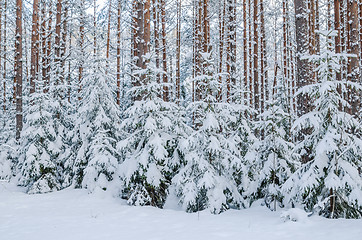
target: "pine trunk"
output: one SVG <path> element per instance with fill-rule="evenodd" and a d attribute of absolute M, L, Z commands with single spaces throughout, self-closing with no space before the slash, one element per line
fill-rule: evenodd
<path fill-rule="evenodd" d="M 107 29 L 107 35 L 106 52 L 106 59 L 107 63 L 106 68 L 106 76 L 108 73 L 109 65 L 110 49 L 110 38 L 111 18 L 111 14 L 112 0 L 109 0 L 108 18 Z"/>
<path fill-rule="evenodd" d="M 16 97 L 16 139 L 19 140 L 21 135 L 21 133 L 23 126 L 23 111 L 22 106 L 23 108 L 22 95 L 22 73 L 23 69 L 22 62 L 22 55 L 23 57 L 22 50 L 22 10 L 23 4 L 22 0 L 16 0 L 16 20 L 15 43 L 15 77 L 16 89 L 15 93 Z"/>
<path fill-rule="evenodd" d="M 180 70 L 181 52 L 181 12 L 182 0 L 178 0 L 177 3 L 177 27 L 176 51 L 176 98 L 178 103 L 180 102 L 181 94 L 180 72 L 181 68 Z"/>
<path fill-rule="evenodd" d="M 118 0 L 117 11 L 117 103 L 120 107 L 120 91 L 121 73 L 121 5 L 121 0 Z"/>
<path fill-rule="evenodd" d="M 310 80 L 310 73 L 308 60 L 302 58 L 308 51 L 308 16 L 306 0 L 294 0 L 295 10 L 296 39 L 297 47 L 297 87 L 300 88 L 304 86 L 309 84 Z M 310 106 L 310 101 L 306 95 L 298 95 L 298 115 L 300 116 L 310 111 L 311 107 Z"/>

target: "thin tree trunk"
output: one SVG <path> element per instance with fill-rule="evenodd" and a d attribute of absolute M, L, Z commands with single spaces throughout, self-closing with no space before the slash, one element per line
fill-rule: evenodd
<path fill-rule="evenodd" d="M 178 0 L 177 3 L 177 30 L 176 49 L 176 98 L 178 103 L 180 102 L 181 96 L 181 90 L 180 75 L 181 47 L 181 12 L 182 0 Z"/>
<path fill-rule="evenodd" d="M 263 114 L 265 107 L 265 102 L 268 101 L 268 94 L 269 96 L 268 87 L 268 81 L 267 63 L 266 54 L 266 35 L 265 30 L 264 9 L 264 2 L 265 1 L 261 0 L 260 4 L 260 8 L 261 14 L 260 12 L 261 22 L 261 111 Z"/>
<path fill-rule="evenodd" d="M 35 81 L 37 80 L 39 71 L 39 0 L 34 0 L 33 2 L 33 6 L 32 27 L 31 48 L 31 67 L 30 88 L 30 94 L 34 93 L 35 91 Z"/>
<path fill-rule="evenodd" d="M 3 10 L 3 6 L 0 2 L 0 48 L 2 45 L 2 20 Z M 5 78 L 3 78 L 3 97 L 4 95 L 3 102 L 3 112 L 7 111 L 6 110 L 6 87 Z M 1 71 L 2 69 L 2 62 L 3 54 L 4 54 L 1 48 L 0 49 L 0 80 L 3 76 Z"/>
<path fill-rule="evenodd" d="M 86 0 L 81 0 L 80 19 L 80 30 L 79 28 L 80 36 L 79 45 L 81 56 L 80 55 L 81 58 L 79 62 L 78 73 L 78 100 L 81 100 L 82 83 L 83 77 L 83 68 L 85 55 L 84 51 L 85 31 L 85 16 L 84 12 L 85 10 L 84 1 Z"/>
<path fill-rule="evenodd" d="M 4 32 L 4 38 L 3 43 L 4 41 L 3 54 L 3 84 L 4 92 L 3 96 L 4 100 L 4 112 L 6 109 L 6 87 L 6 80 L 7 62 L 7 24 L 7 0 L 5 0 L 4 5 L 4 28 L 3 26 Z M 1 58 L 0 60 L 1 62 Z"/>
<path fill-rule="evenodd" d="M 259 56 L 258 52 L 259 48 L 258 21 L 258 0 L 254 0 L 254 7 L 253 16 L 254 26 L 253 28 L 254 32 L 253 36 L 254 42 L 253 40 L 254 47 L 253 51 L 254 65 L 254 80 L 253 78 L 254 84 L 254 104 L 255 110 L 256 110 L 258 114 L 260 110 L 259 87 L 259 77 L 258 60 L 258 56 Z"/>
<path fill-rule="evenodd" d="M 164 73 L 163 74 L 163 83 L 166 84 L 168 83 L 167 68 L 167 52 L 166 33 L 166 21 L 165 0 L 161 0 L 161 13 L 162 33 L 162 53 L 163 69 Z M 168 86 L 163 86 L 163 100 L 167 102 L 168 100 L 169 102 L 169 90 Z"/>
<path fill-rule="evenodd" d="M 246 106 L 249 102 L 248 101 L 248 96 L 247 91 L 249 90 L 248 87 L 248 54 L 247 49 L 248 51 L 247 42 L 247 5 L 246 0 L 243 0 L 243 45 L 244 53 L 243 51 L 244 73 L 244 103 Z"/>
<path fill-rule="evenodd" d="M 121 6 L 121 0 L 118 0 L 117 11 L 117 103 L 120 107 L 120 91 L 121 73 Z"/>
<path fill-rule="evenodd" d="M 97 52 L 97 21 L 96 17 L 97 11 L 97 0 L 94 0 L 93 7 L 93 55 L 96 56 Z"/>
<path fill-rule="evenodd" d="M 22 64 L 22 55 L 23 57 L 22 50 L 22 7 L 23 3 L 22 0 L 16 0 L 16 20 L 15 43 L 15 72 L 16 94 L 16 139 L 18 140 L 20 139 L 21 133 L 23 126 L 23 111 L 22 106 L 23 108 L 22 95 L 22 73 L 23 69 Z"/>
<path fill-rule="evenodd" d="M 254 96 L 253 87 L 252 70 L 253 64 L 252 57 L 253 59 L 252 50 L 252 20 L 251 9 L 252 7 L 251 0 L 248 0 L 248 7 L 249 5 L 248 12 L 248 17 L 249 15 L 248 22 L 249 23 L 248 26 L 249 34 L 248 39 L 249 45 L 248 43 L 249 57 L 249 92 L 250 96 L 249 98 L 251 108 L 254 104 Z"/>
<path fill-rule="evenodd" d="M 160 58 L 159 54 L 160 50 L 159 29 L 159 1 L 157 0 L 153 0 L 153 9 L 154 35 L 155 52 L 155 56 L 156 68 L 159 69 L 160 65 Z M 160 76 L 161 75 L 157 74 L 157 81 L 159 84 L 160 80 Z"/>
<path fill-rule="evenodd" d="M 223 88 L 222 83 L 222 78 L 223 65 L 224 51 L 224 47 L 225 35 L 224 37 L 225 31 L 225 1 L 219 1 L 220 6 L 219 7 L 219 38 L 220 36 L 219 45 L 219 83 L 220 85 L 218 93 L 218 101 L 222 101 Z"/>
<path fill-rule="evenodd" d="M 46 79 L 44 83 L 44 91 L 46 92 L 48 91 L 48 87 L 50 84 L 50 79 L 51 63 L 52 45 L 52 24 L 53 12 L 52 7 L 53 9 L 52 1 L 49 1 L 49 9 L 48 24 L 47 43 L 47 62 Z"/>
<path fill-rule="evenodd" d="M 107 29 L 107 35 L 106 52 L 106 59 L 107 63 L 106 68 L 106 76 L 108 73 L 109 64 L 110 50 L 110 38 L 111 18 L 112 0 L 109 0 L 108 18 Z"/>

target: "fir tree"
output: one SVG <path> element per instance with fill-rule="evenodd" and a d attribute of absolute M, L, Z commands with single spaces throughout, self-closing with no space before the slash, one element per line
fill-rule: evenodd
<path fill-rule="evenodd" d="M 58 157 L 61 151 L 60 147 L 62 141 L 57 134 L 56 129 L 56 121 L 54 121 L 52 113 L 53 103 L 49 93 L 43 91 L 43 84 L 38 80 L 36 91 L 31 96 L 30 100 L 31 104 L 25 116 L 26 120 L 25 128 L 22 135 L 19 161 L 17 166 L 20 170 L 19 180 L 19 184 L 26 187 L 28 193 L 45 193 L 60 189 L 61 171 L 58 167 Z"/>
<path fill-rule="evenodd" d="M 321 36 L 325 39 L 326 44 L 320 54 L 307 57 L 309 61 L 315 63 L 318 76 L 318 82 L 304 87 L 299 90 L 298 94 L 308 94 L 313 101 L 314 110 L 302 116 L 294 123 L 293 128 L 296 133 L 306 128 L 311 129 L 307 135 L 296 145 L 296 151 L 300 154 L 304 154 L 303 149 L 307 148 L 311 149 L 311 161 L 303 164 L 299 170 L 285 183 L 286 193 L 290 195 L 289 201 L 302 204 L 308 211 L 312 210 L 319 214 L 333 218 L 338 217 L 356 218 L 362 216 L 362 179 L 359 170 L 361 168 L 362 142 L 360 138 L 361 124 L 355 117 L 341 110 L 350 106 L 344 99 L 342 93 L 346 92 L 349 87 L 362 88 L 359 84 L 350 82 L 346 79 L 336 80 L 336 75 L 340 70 L 340 63 L 342 59 L 355 56 L 335 52 L 332 47 L 332 40 L 336 35 L 336 31 L 320 31 Z"/>
<path fill-rule="evenodd" d="M 178 146 L 178 142 L 184 138 L 189 131 L 185 123 L 183 111 L 178 105 L 173 102 L 164 101 L 161 95 L 164 86 L 170 87 L 170 84 L 162 83 L 157 83 L 157 75 L 165 73 L 155 66 L 153 62 L 148 62 L 146 69 L 134 70 L 133 76 L 136 82 L 142 82 L 140 86 L 135 86 L 128 91 L 134 96 L 138 96 L 139 100 L 134 101 L 132 105 L 125 111 L 125 118 L 121 124 L 121 128 L 125 136 L 118 144 L 119 149 L 123 154 L 123 162 L 120 168 L 121 177 L 124 183 L 123 192 L 123 197 L 127 199 L 129 204 L 136 205 L 150 205 L 162 207 L 168 193 L 168 188 L 174 173 L 180 164 L 180 160 L 182 153 Z M 149 55 L 144 57 L 149 59 Z M 140 78 L 144 80 L 136 80 Z"/>
<path fill-rule="evenodd" d="M 104 69 L 101 64 L 101 59 L 97 59 L 91 58 L 94 60 L 89 70 L 83 80 L 84 85 L 83 88 L 75 126 L 75 139 L 74 143 L 77 147 L 77 155 L 74 163 L 66 167 L 73 169 L 74 182 L 74 186 L 87 188 L 91 192 L 100 189 L 105 190 L 109 189 L 117 191 L 116 185 L 119 184 L 119 178 L 117 173 L 119 162 L 119 156 L 116 150 L 116 146 L 119 135 L 120 111 L 115 101 L 114 79 L 108 75 L 105 74 Z"/>
<path fill-rule="evenodd" d="M 256 140 L 249 150 L 245 158 L 248 167 L 249 175 L 250 187 L 246 189 L 245 195 L 252 202 L 263 197 L 265 202 L 269 208 L 275 211 L 277 206 L 277 201 L 282 207 L 284 198 L 281 187 L 294 170 L 296 162 L 292 160 L 296 158 L 292 155 L 293 145 L 291 141 L 290 130 L 291 117 L 288 111 L 288 104 L 286 90 L 284 84 L 283 78 L 278 77 L 274 92 L 275 94 L 266 110 L 259 117 L 260 120 L 255 124 L 255 129 L 260 135 L 259 140 Z"/>
<path fill-rule="evenodd" d="M 208 66 L 204 74 L 193 80 L 198 82 L 201 86 L 197 91 L 201 91 L 201 99 L 190 104 L 189 111 L 193 118 L 195 129 L 194 131 L 183 144 L 184 162 L 179 171 L 173 180 L 177 194 L 184 209 L 190 212 L 208 209 L 215 213 L 219 213 L 232 207 L 239 208 L 243 200 L 238 190 L 235 173 L 241 171 L 242 167 L 238 142 L 235 137 L 235 133 L 230 131 L 232 124 L 237 122 L 236 112 L 232 105 L 226 102 L 218 102 L 215 96 L 215 92 L 218 92 L 220 85 L 214 72 L 211 54 L 203 53 L 204 66 Z"/>

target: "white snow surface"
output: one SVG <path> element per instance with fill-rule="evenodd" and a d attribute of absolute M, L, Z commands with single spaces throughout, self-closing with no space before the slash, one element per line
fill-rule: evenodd
<path fill-rule="evenodd" d="M 116 239 L 129 240 L 164 240 L 168 239 L 177 240 L 217 240 L 228 239 L 232 240 L 241 239 L 254 240 L 273 239 L 300 240 L 312 239 L 319 240 L 354 240 L 361 239 L 362 233 L 362 220 L 348 220 L 344 219 L 332 220 L 317 216 L 303 217 L 303 221 L 286 221 L 281 218 L 285 210 L 272 212 L 259 204 L 248 209 L 242 210 L 230 210 L 218 215 L 213 215 L 207 210 L 197 213 L 189 213 L 176 209 L 159 209 L 152 207 L 136 207 L 126 205 L 125 201 L 112 197 L 100 191 L 89 195 L 87 190 L 80 190 L 68 189 L 53 193 L 28 195 L 20 188 L 5 182 L 0 182 L 0 240 L 49 240 L 84 240 L 111 240 Z"/>

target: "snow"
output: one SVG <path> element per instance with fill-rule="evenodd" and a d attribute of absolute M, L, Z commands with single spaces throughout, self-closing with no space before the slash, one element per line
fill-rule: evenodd
<path fill-rule="evenodd" d="M 362 233 L 362 220 L 348 220 L 344 219 L 332 220 L 316 216 L 309 217 L 300 210 L 295 210 L 271 212 L 265 207 L 260 206 L 260 202 L 251 208 L 243 210 L 229 210 L 219 215 L 213 215 L 207 210 L 197 213 L 186 213 L 179 210 L 167 209 L 163 210 L 151 207 L 142 207 L 128 206 L 122 199 L 110 197 L 101 191 L 89 195 L 87 190 L 66 189 L 61 191 L 45 194 L 25 194 L 23 190 L 9 183 L 0 182 L 0 239 L 9 240 L 41 240 L 45 239 L 58 240 L 79 240 L 83 239 L 92 240 L 132 239 L 163 240 L 167 239 L 178 240 L 207 240 L 238 239 L 299 240 L 311 239 L 324 240 L 354 240 L 361 239 Z M 280 217 L 283 215 L 292 215 L 303 221 L 285 221 Z"/>

